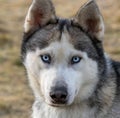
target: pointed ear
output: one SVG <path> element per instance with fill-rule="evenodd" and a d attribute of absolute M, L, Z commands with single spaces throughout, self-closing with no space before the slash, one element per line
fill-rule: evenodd
<path fill-rule="evenodd" d="M 102 16 L 96 3 L 94 0 L 93 0 L 89 2 L 82 7 L 75 17 L 75 22 L 77 22 L 82 28 L 93 36 L 97 38 L 98 40 L 102 40 L 104 36 L 104 24 Z"/>
<path fill-rule="evenodd" d="M 33 0 L 33 1 L 28 11 L 28 13 L 25 20 L 24 27 L 25 32 L 27 33 L 32 30 L 34 30 L 34 28 L 36 28 L 40 26 L 42 26 L 46 24 L 51 20 L 52 20 L 56 19 L 54 6 L 53 5 L 51 1 L 49 0 Z"/>

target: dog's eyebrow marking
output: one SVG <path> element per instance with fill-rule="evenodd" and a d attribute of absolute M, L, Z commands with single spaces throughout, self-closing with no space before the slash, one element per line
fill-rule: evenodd
<path fill-rule="evenodd" d="M 52 38 L 54 35 L 55 34 L 53 30 L 54 30 L 53 28 L 54 26 L 48 24 L 48 28 L 47 26 L 43 28 L 41 28 L 39 27 L 28 33 L 24 33 L 22 45 L 21 52 L 23 56 L 25 55 L 27 50 L 32 50 L 34 51 L 36 47 L 37 47 L 41 49 L 49 45 L 49 44 L 52 40 Z M 49 30 L 50 29 L 52 30 Z"/>
<path fill-rule="evenodd" d="M 84 30 L 79 24 L 75 23 L 71 20 L 71 27 L 76 28 L 78 30 L 82 33 L 86 35 L 84 36 L 87 36 L 90 40 L 92 44 L 97 52 L 98 55 L 102 57 L 104 57 L 104 53 L 102 52 L 101 51 L 101 45 L 99 44 L 103 43 L 99 40 L 98 40 L 94 37 L 89 34 L 89 32 Z M 79 47 L 79 43 L 75 43 L 76 42 L 80 42 L 80 40 L 74 41 L 76 40 L 71 41 L 73 42 L 75 46 L 75 48 L 79 50 L 80 46 Z M 69 28 L 68 26 L 68 31 L 70 34 L 70 29 L 69 31 L 70 26 Z M 84 39 L 83 40 L 84 42 Z"/>

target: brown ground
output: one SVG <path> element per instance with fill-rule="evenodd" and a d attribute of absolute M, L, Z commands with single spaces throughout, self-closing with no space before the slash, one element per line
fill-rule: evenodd
<path fill-rule="evenodd" d="M 0 0 L 0 118 L 28 118 L 30 115 L 31 105 L 33 101 L 33 97 L 31 92 L 28 86 L 28 82 L 26 78 L 25 71 L 21 63 L 20 58 L 20 46 L 22 38 L 23 26 L 24 20 L 30 1 L 28 0 Z M 109 53 L 111 57 L 117 60 L 120 60 L 120 9 L 119 11 L 120 5 L 120 0 L 97 0 L 105 20 L 106 29 L 106 33 L 104 42 L 104 46 L 107 53 Z M 83 3 L 88 0 L 53 0 L 55 4 L 57 12 L 58 15 L 66 17 L 73 16 L 79 8 L 82 3 Z"/>

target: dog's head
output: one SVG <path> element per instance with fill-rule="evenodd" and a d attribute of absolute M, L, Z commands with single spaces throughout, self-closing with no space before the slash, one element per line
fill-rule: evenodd
<path fill-rule="evenodd" d="M 54 8 L 50 0 L 33 0 L 33 2 L 29 9 L 28 14 L 27 14 L 24 27 L 25 27 L 25 34 L 22 45 L 22 59 L 27 71 L 30 84 L 35 94 L 36 98 L 46 102 L 48 104 L 56 106 L 67 105 L 78 103 L 89 98 L 93 93 L 97 83 L 99 80 L 99 73 L 102 73 L 101 65 L 103 64 L 104 60 L 104 55 L 102 47 L 102 40 L 104 33 L 104 27 L 103 20 L 95 1 L 91 1 L 83 6 L 78 12 L 72 19 L 65 19 L 65 20 L 57 18 L 55 12 Z"/>

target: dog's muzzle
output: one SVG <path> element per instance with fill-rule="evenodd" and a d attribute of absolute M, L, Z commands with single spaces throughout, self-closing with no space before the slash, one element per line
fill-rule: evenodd
<path fill-rule="evenodd" d="M 50 94 L 50 97 L 53 104 L 66 104 L 67 102 L 68 93 L 67 92 L 67 88 L 63 86 L 64 87 L 52 87 Z"/>

